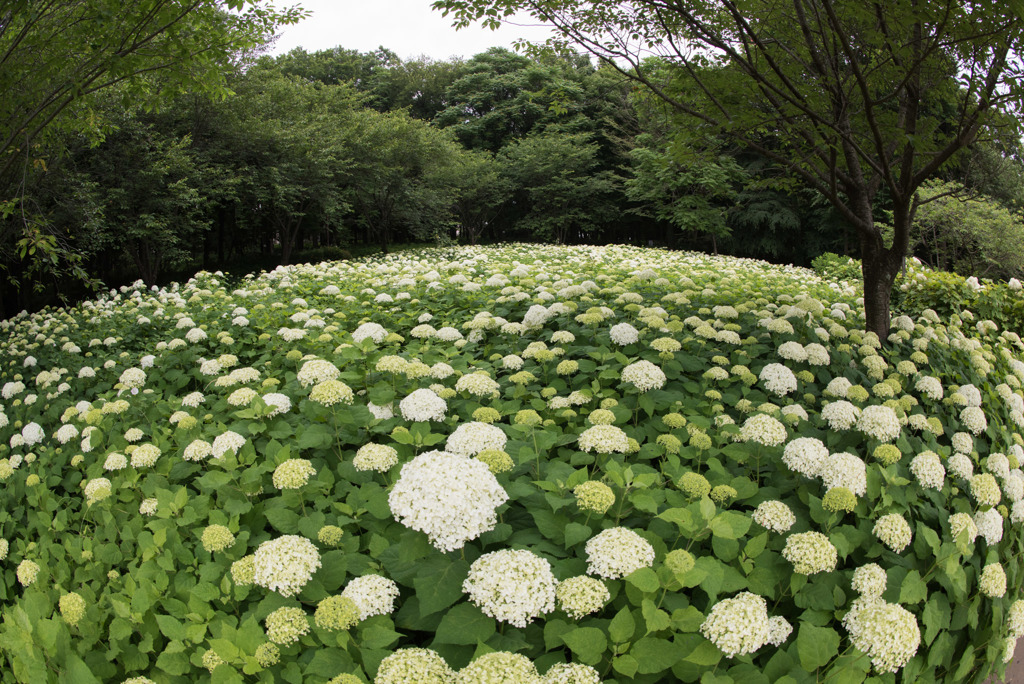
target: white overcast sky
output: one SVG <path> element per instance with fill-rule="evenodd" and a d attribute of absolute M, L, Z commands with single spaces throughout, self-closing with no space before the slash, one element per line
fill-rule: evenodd
<path fill-rule="evenodd" d="M 280 0 L 278 6 L 297 4 L 312 12 L 311 16 L 298 24 L 283 28 L 271 54 L 283 54 L 299 46 L 310 52 L 338 47 L 369 53 L 383 45 L 403 59 L 427 56 L 437 60 L 445 60 L 455 56 L 468 58 L 495 46 L 510 47 L 518 37 L 540 42 L 549 37 L 549 29 L 536 25 L 528 15 L 520 19 L 521 26 L 504 26 L 495 32 L 475 25 L 457 31 L 451 27 L 452 19 L 431 8 L 431 0 L 296 0 L 292 2 Z"/>

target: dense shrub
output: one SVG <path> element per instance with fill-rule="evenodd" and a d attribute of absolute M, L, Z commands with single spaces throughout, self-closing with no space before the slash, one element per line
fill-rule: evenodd
<path fill-rule="evenodd" d="M 811 263 L 813 269 L 824 278 L 832 279 L 838 281 L 847 281 L 854 282 L 862 280 L 861 264 L 859 260 L 829 252 L 826 252 L 813 259 Z"/>
<path fill-rule="evenodd" d="M 494 249 L 427 250 L 354 262 L 280 268 L 226 290 L 215 273 L 163 290 L 127 288 L 78 307 L 21 317 L 3 324 L 0 489 L 0 681 L 309 682 L 392 682 L 418 667 L 417 681 L 796 682 L 984 681 L 1024 629 L 1022 574 L 1024 367 L 1020 338 L 993 325 L 964 325 L 965 317 L 900 317 L 888 346 L 863 331 L 855 291 L 801 270 L 742 260 L 632 248 L 506 247 Z"/>

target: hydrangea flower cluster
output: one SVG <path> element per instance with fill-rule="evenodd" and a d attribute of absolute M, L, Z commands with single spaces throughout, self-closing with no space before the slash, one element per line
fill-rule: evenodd
<path fill-rule="evenodd" d="M 632 530 L 622 527 L 612 527 L 604 530 L 590 539 L 585 546 L 588 563 L 588 573 L 608 579 L 616 579 L 629 574 L 642 567 L 650 567 L 653 563 L 656 554 L 649 542 Z"/>
<path fill-rule="evenodd" d="M 506 622 L 518 627 L 524 627 L 535 619 L 554 610 L 557 584 L 548 561 L 529 551 L 505 549 L 485 554 L 471 564 L 469 573 L 461 588 L 469 595 L 470 601 L 479 607 L 483 613 L 501 622 Z"/>
<path fill-rule="evenodd" d="M 295 535 L 286 535 L 281 537 L 261 543 L 255 552 L 253 562 L 254 572 L 252 582 L 287 597 L 295 595 L 307 584 L 321 564 L 320 556 L 315 546 L 306 538 Z"/>
<path fill-rule="evenodd" d="M 920 629 L 915 616 L 902 606 L 889 603 L 877 596 L 863 596 L 854 600 L 851 609 L 843 618 L 843 625 L 849 634 L 853 646 L 869 656 L 875 669 L 882 673 L 899 672 L 916 653 L 921 641 Z"/>
<path fill-rule="evenodd" d="M 403 466 L 398 480 L 389 494 L 389 506 L 396 520 L 409 528 L 426 533 L 431 543 L 442 552 L 461 548 L 468 541 L 493 528 L 496 523 L 496 509 L 508 499 L 507 494 L 485 464 L 477 460 L 438 451 L 432 451 L 421 454 Z"/>

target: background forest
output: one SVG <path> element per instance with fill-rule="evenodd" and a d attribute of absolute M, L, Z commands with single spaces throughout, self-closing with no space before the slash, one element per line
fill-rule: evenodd
<path fill-rule="evenodd" d="M 653 244 L 807 265 L 823 252 L 857 255 L 857 235 L 828 204 L 764 156 L 680 129 L 666 107 L 608 67 L 596 68 L 587 57 L 527 57 L 498 47 L 466 60 L 401 59 L 388 48 L 364 54 L 339 47 L 329 51 L 237 58 L 225 92 L 181 93 L 154 105 L 114 85 L 81 102 L 75 119 L 89 126 L 64 127 L 35 146 L 19 173 L 19 200 L 5 209 L 3 233 L 27 236 L 3 250 L 3 315 L 84 293 L 83 282 L 115 285 L 140 278 L 150 285 L 185 276 L 200 268 L 242 273 L 274 266 L 391 249 L 397 243 L 422 242 L 471 244 L 514 241 Z M 927 264 L 969 275 L 1003 278 L 1024 274 L 1023 183 L 1018 143 L 1004 143 L 994 129 L 927 186 L 915 225 L 913 252 Z M 875 209 L 884 224 L 885 200 Z"/>

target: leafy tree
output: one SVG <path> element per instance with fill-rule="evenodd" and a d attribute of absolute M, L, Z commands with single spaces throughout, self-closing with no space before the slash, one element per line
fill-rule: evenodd
<path fill-rule="evenodd" d="M 486 52 L 475 56 L 465 64 L 463 75 L 449 87 L 445 97 L 450 105 L 436 116 L 435 122 L 441 127 L 452 128 L 461 142 L 470 149 L 483 149 L 496 152 L 509 141 L 526 136 L 536 125 L 553 117 L 551 106 L 556 93 L 551 88 L 552 72 L 527 57 L 516 54 L 504 48 L 492 48 Z"/>
<path fill-rule="evenodd" d="M 353 206 L 367 242 L 377 242 L 387 251 L 399 232 L 418 240 L 433 239 L 450 229 L 451 209 L 456 191 L 450 171 L 459 161 L 464 152 L 448 133 L 400 112 L 379 113 L 363 109 L 355 119 L 352 131 L 352 156 L 355 161 L 350 180 Z"/>
<path fill-rule="evenodd" d="M 518 215 L 516 227 L 529 232 L 533 238 L 561 244 L 582 241 L 593 241 L 601 232 L 605 224 L 613 222 L 618 213 L 612 200 L 618 181 L 611 172 L 598 169 L 598 148 L 589 135 L 581 133 L 566 134 L 552 128 L 513 142 L 502 149 L 498 156 L 516 189 L 512 201 Z"/>
<path fill-rule="evenodd" d="M 102 218 L 96 237 L 100 244 L 123 252 L 131 261 L 140 277 L 149 285 L 156 284 L 163 268 L 183 266 L 191 260 L 191 248 L 210 224 L 203 214 L 203 196 L 198 186 L 200 176 L 188 139 L 164 135 L 127 112 L 117 124 L 117 130 L 106 138 L 103 154 L 92 154 L 84 170 L 102 193 L 103 201 L 99 208 Z"/>
<path fill-rule="evenodd" d="M 632 175 L 625 182 L 627 198 L 639 204 L 638 213 L 666 221 L 683 232 L 692 232 L 710 235 L 714 252 L 718 254 L 717 239 L 729 235 L 730 228 L 726 220 L 728 210 L 734 202 L 737 184 L 742 178 L 742 171 L 734 159 L 724 154 L 712 163 L 695 163 L 672 153 L 671 149 L 656 145 L 649 134 L 638 137 L 639 146 L 630 152 L 633 160 Z"/>
<path fill-rule="evenodd" d="M 35 175 L 61 153 L 64 138 L 69 134 L 85 134 L 96 142 L 106 132 L 94 109 L 93 94 L 115 86 L 127 102 L 152 105 L 189 90 L 225 95 L 224 72 L 239 54 L 265 43 L 278 25 L 297 22 L 305 13 L 298 7 L 280 11 L 260 0 L 149 0 L 145 2 L 113 0 L 0 0 L 0 243 L 0 265 L 11 273 L 18 259 L 36 255 L 35 268 L 54 271 L 62 262 L 83 276 L 77 256 L 45 220 L 20 203 Z"/>
<path fill-rule="evenodd" d="M 1020 250 L 1024 242 L 1024 225 L 1020 214 L 1014 214 L 992 198 L 972 194 L 960 183 L 936 182 L 925 183 L 920 192 L 921 203 L 915 217 L 915 224 L 912 233 L 912 250 L 924 260 L 938 268 L 981 277 L 1018 277 L 1024 274 L 1024 253 Z"/>
<path fill-rule="evenodd" d="M 251 171 L 242 181 L 240 189 L 252 221 L 270 226 L 273 240 L 281 246 L 281 263 L 289 263 L 302 229 L 340 231 L 343 217 L 349 210 L 349 197 L 345 187 L 355 165 L 350 130 L 358 118 L 356 101 L 349 87 L 306 82 L 271 71 L 256 70 L 239 83 L 240 98 L 234 103 L 238 124 L 246 134 L 244 144 L 253 145 L 258 156 L 249 164 Z"/>
<path fill-rule="evenodd" d="M 458 166 L 453 168 L 453 183 L 456 189 L 454 204 L 455 215 L 458 222 L 457 237 L 464 241 L 475 245 L 497 221 L 507 200 L 513 189 L 513 183 L 493 155 L 485 151 L 469 151 L 460 157 Z"/>
<path fill-rule="evenodd" d="M 828 200 L 857 231 L 864 275 L 866 326 L 884 339 L 889 331 L 891 289 L 908 249 L 919 188 L 1003 113 L 1019 110 L 1024 56 L 1021 19 L 1012 6 L 954 0 L 899 0 L 871 3 L 848 0 L 722 0 L 718 2 L 643 0 L 631 3 L 567 0 L 437 0 L 434 7 L 454 14 L 457 26 L 479 20 L 493 28 L 508 13 L 524 9 L 556 27 L 562 36 L 554 45 L 577 44 L 651 90 L 689 121 L 687 128 L 696 136 L 718 135 L 741 143 L 780 163 Z M 888 245 L 875 215 L 878 199 L 886 197 L 895 233 Z M 664 71 L 644 63 L 651 53 L 661 54 L 674 67 L 663 80 Z M 765 131 L 772 131 L 771 144 L 765 144 Z"/>

